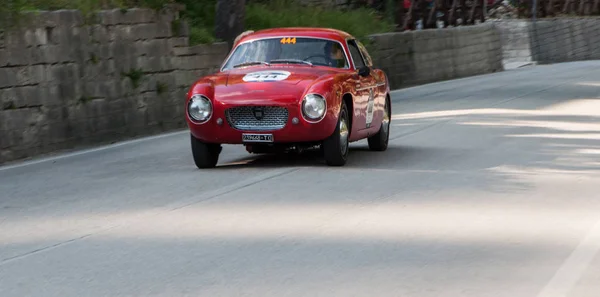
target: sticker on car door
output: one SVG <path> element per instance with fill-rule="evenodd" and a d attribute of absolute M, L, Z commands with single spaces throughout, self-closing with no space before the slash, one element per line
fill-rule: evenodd
<path fill-rule="evenodd" d="M 369 96 L 367 105 L 366 118 L 366 128 L 369 128 L 371 125 L 373 119 L 374 109 L 374 91 L 372 87 L 369 91 Z"/>

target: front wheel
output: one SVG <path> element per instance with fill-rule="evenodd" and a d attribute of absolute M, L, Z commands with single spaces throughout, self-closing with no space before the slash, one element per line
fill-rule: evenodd
<path fill-rule="evenodd" d="M 190 135 L 191 139 L 191 143 L 193 158 L 196 166 L 200 169 L 210 168 L 214 168 L 218 161 L 219 155 L 222 149 L 221 145 L 217 144 L 205 143 L 196 138 L 192 135 Z"/>
<path fill-rule="evenodd" d="M 386 98 L 384 110 L 384 116 L 378 133 L 368 138 L 369 149 L 373 151 L 383 151 L 387 150 L 389 139 L 391 119 L 391 111 L 390 113 L 391 108 L 390 104 L 389 99 Z"/>
<path fill-rule="evenodd" d="M 330 166 L 344 166 L 347 160 L 349 149 L 349 137 L 350 131 L 348 111 L 345 102 L 342 102 L 341 108 L 336 128 L 333 134 L 324 141 L 322 147 L 326 163 Z"/>

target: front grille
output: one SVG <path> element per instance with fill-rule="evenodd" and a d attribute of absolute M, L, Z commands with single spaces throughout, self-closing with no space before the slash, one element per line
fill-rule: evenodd
<path fill-rule="evenodd" d="M 228 109 L 226 112 L 229 124 L 234 128 L 240 130 L 264 131 L 271 130 L 278 130 L 283 128 L 286 124 L 288 120 L 288 110 L 282 107 L 262 106 L 242 106 Z M 262 113 L 262 119 L 260 116 Z"/>

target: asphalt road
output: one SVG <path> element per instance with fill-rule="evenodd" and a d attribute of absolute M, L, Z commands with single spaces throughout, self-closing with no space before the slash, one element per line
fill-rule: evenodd
<path fill-rule="evenodd" d="M 0 296 L 211 296 L 368 296 L 600 297 L 600 61 L 533 67 L 407 89 L 394 93 L 394 117 L 390 150 L 380 153 L 367 151 L 366 142 L 354 143 L 346 168 L 329 168 L 313 153 L 288 158 L 248 155 L 242 147 L 226 146 L 217 170 L 197 171 L 191 158 L 188 133 L 181 132 L 0 168 Z"/>

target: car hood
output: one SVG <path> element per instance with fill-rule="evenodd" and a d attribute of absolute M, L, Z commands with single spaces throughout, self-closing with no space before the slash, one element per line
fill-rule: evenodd
<path fill-rule="evenodd" d="M 233 102 L 251 104 L 255 103 L 259 104 L 265 100 L 287 101 L 292 100 L 299 100 L 302 96 L 307 88 L 317 81 L 336 72 L 332 70 L 306 66 L 292 67 L 279 67 L 268 66 L 264 67 L 253 67 L 242 69 L 235 69 L 230 71 L 226 74 L 227 78 L 215 85 L 215 98 L 223 102 Z"/>

